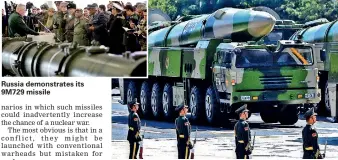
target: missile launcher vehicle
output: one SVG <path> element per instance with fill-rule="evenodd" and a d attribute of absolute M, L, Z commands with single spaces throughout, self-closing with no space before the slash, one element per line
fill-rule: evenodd
<path fill-rule="evenodd" d="M 138 97 L 140 103 L 140 114 L 146 118 L 153 118 L 171 121 L 177 115 L 174 111 L 175 106 L 184 103 L 189 106 L 190 118 L 195 122 L 208 122 L 212 125 L 224 124 L 230 119 L 239 117 L 233 112 L 243 104 L 247 104 L 251 112 L 260 112 L 263 120 L 267 123 L 295 124 L 298 120 L 298 106 L 307 103 L 318 103 L 320 99 L 319 90 L 317 84 L 318 71 L 313 56 L 313 45 L 294 41 L 281 41 L 273 52 L 263 45 L 254 44 L 272 31 L 275 24 L 275 18 L 265 12 L 240 9 L 225 8 L 212 13 L 152 32 L 149 36 L 148 65 L 148 79 L 119 79 L 120 85 L 121 103 L 125 104 Z"/>
<path fill-rule="evenodd" d="M 295 33 L 290 39 L 293 40 L 301 40 L 305 42 L 314 44 L 315 46 L 314 50 L 315 56 L 317 60 L 317 67 L 319 70 L 319 88 L 321 89 L 322 99 L 321 103 L 319 105 L 319 111 L 328 116 L 336 116 L 336 114 L 330 114 L 336 111 L 336 106 L 332 106 L 330 102 L 331 96 L 330 98 L 329 89 L 332 85 L 335 89 L 335 85 L 338 84 L 338 24 L 338 20 L 331 22 L 322 24 L 327 20 L 320 19 L 315 21 L 309 22 L 305 25 L 309 26 Z"/>

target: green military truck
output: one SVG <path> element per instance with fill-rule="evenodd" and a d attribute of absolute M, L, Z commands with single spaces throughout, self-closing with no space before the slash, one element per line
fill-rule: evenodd
<path fill-rule="evenodd" d="M 331 101 L 332 103 L 332 97 L 329 96 L 335 94 L 330 94 L 329 89 L 331 88 L 335 88 L 335 85 L 338 84 L 338 24 L 338 20 L 332 22 L 321 24 L 321 20 L 317 20 L 309 23 L 309 27 L 303 29 L 295 33 L 291 38 L 293 40 L 297 40 L 300 38 L 305 42 L 314 44 L 315 48 L 314 52 L 317 60 L 317 67 L 319 71 L 319 87 L 321 88 L 322 100 L 319 106 L 319 111 L 329 116 L 336 116 L 335 110 L 336 106 L 332 106 Z M 317 22 L 321 25 L 316 25 Z"/>
<path fill-rule="evenodd" d="M 229 119 L 236 118 L 234 112 L 241 104 L 248 104 L 249 109 L 253 112 L 260 112 L 263 120 L 267 123 L 295 124 L 298 120 L 298 106 L 307 103 L 319 103 L 320 97 L 317 81 L 318 73 L 313 54 L 313 45 L 294 41 L 281 41 L 276 49 L 272 51 L 263 46 L 252 43 L 247 41 L 257 41 L 271 32 L 276 20 L 269 14 L 264 12 L 226 8 L 204 16 L 177 24 L 154 32 L 149 35 L 148 79 L 120 79 L 121 103 L 125 104 L 137 97 L 141 104 L 140 114 L 146 118 L 172 120 L 176 115 L 173 108 L 183 102 L 189 105 L 192 120 L 213 124 L 226 123 Z"/>

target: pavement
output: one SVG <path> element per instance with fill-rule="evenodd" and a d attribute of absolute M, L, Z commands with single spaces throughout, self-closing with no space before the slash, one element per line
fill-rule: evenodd
<path fill-rule="evenodd" d="M 260 118 L 259 114 L 252 114 L 249 120 L 252 136 L 256 133 L 255 144 L 255 149 L 253 152 L 253 158 L 276 158 L 280 159 L 297 158 L 302 158 L 302 143 L 301 132 L 306 123 L 300 114 L 299 121 L 294 125 L 266 124 Z M 235 146 L 233 128 L 235 121 L 232 121 L 228 127 L 213 127 L 202 125 L 192 125 L 193 131 L 190 136 L 195 137 L 195 130 L 198 126 L 197 141 L 195 148 L 195 159 L 206 158 L 222 158 L 235 159 L 235 155 L 234 150 Z M 176 137 L 174 122 L 169 122 L 150 120 L 142 120 L 142 132 L 145 128 L 144 149 L 143 157 L 146 159 L 171 158 L 177 158 Z M 123 159 L 128 158 L 129 152 L 129 144 L 126 139 L 128 130 L 127 123 L 128 110 L 126 105 L 122 105 L 118 103 L 119 97 L 115 96 L 112 100 L 112 137 L 113 157 L 117 159 Z M 319 137 L 319 141 L 320 147 L 323 153 L 325 141 L 327 141 L 326 159 L 338 159 L 338 123 L 331 123 L 330 119 L 318 116 L 316 126 Z M 143 128 L 145 121 L 147 126 Z"/>

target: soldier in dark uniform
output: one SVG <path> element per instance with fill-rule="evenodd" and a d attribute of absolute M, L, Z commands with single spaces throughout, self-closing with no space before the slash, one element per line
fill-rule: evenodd
<path fill-rule="evenodd" d="M 238 115 L 239 114 L 240 119 L 239 120 L 235 125 L 234 129 L 235 135 L 236 151 L 235 149 L 237 159 L 249 159 L 249 155 L 250 156 L 253 149 L 250 142 L 251 140 L 251 135 L 249 125 L 246 121 L 247 117 L 248 119 L 248 114 L 249 110 L 247 110 L 247 106 L 246 104 L 244 105 L 235 111 Z"/>
<path fill-rule="evenodd" d="M 122 27 L 125 20 L 125 18 L 121 13 L 121 12 L 124 8 L 118 3 L 115 2 L 111 5 L 113 5 L 112 12 L 112 14 L 109 21 L 107 25 L 108 27 L 109 51 L 109 53 L 118 54 L 122 54 L 125 50 L 125 48 L 123 44 L 124 30 Z"/>
<path fill-rule="evenodd" d="M 186 115 L 188 111 L 188 107 L 186 105 L 182 104 L 180 104 L 175 110 L 179 112 L 179 116 L 175 121 L 176 130 L 177 138 L 178 155 L 178 159 L 188 159 L 190 155 L 190 149 L 192 149 L 192 144 L 190 140 L 191 126 L 189 122 L 188 118 L 186 118 Z"/>
<path fill-rule="evenodd" d="M 318 115 L 314 112 L 314 108 L 310 108 L 304 115 L 305 120 L 306 119 L 307 124 L 304 128 L 302 132 L 303 144 L 303 149 L 304 153 L 303 155 L 303 159 L 321 159 L 325 158 L 325 154 L 320 154 L 320 149 L 318 143 L 318 134 L 316 130 L 313 125 L 316 123 L 316 115 Z"/>
<path fill-rule="evenodd" d="M 139 142 L 143 140 L 142 139 L 140 135 L 141 126 L 141 122 L 139 117 L 137 113 L 139 106 L 138 106 L 139 104 L 135 98 L 135 100 L 128 104 L 131 111 L 128 118 L 128 128 L 129 126 L 127 140 L 129 141 L 130 145 L 130 150 L 129 159 L 137 159 L 136 156 L 138 152 L 139 148 Z"/>

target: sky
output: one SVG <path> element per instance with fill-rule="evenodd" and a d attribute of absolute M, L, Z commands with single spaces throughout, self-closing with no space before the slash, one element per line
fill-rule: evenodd
<path fill-rule="evenodd" d="M 85 8 L 88 4 L 97 3 L 99 5 L 103 4 L 106 5 L 108 4 L 109 0 L 75 0 L 73 1 L 77 6 L 77 8 Z M 45 3 L 54 5 L 53 6 L 53 8 L 56 8 L 53 2 L 55 1 L 39 0 L 12 0 L 13 2 L 17 4 L 21 3 L 26 4 L 28 2 L 32 2 L 36 7 L 40 8 L 41 5 Z M 125 3 L 127 2 L 131 2 L 133 5 L 137 3 L 138 2 L 144 2 L 147 0 L 119 0 L 122 1 Z M 9 2 L 11 1 L 6 1 Z M 3 1 L 2 3 L 4 3 Z"/>

